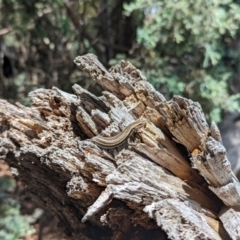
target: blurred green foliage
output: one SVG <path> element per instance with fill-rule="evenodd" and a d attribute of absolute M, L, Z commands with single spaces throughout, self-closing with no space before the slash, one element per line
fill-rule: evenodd
<path fill-rule="evenodd" d="M 149 0 L 136 0 L 124 5 L 126 15 L 134 14 L 138 14 L 142 16 L 142 24 L 138 26 L 136 40 L 141 47 L 141 53 L 144 57 L 143 69 L 149 81 L 153 83 L 159 88 L 165 90 L 167 95 L 178 94 L 191 98 L 192 100 L 199 101 L 208 117 L 218 122 L 221 120 L 221 116 L 222 110 L 233 111 L 239 108 L 239 96 L 238 91 L 230 91 L 230 84 L 238 70 L 239 52 L 237 44 L 240 26 L 240 5 L 236 1 L 228 0 L 176 0 L 172 1 L 166 0 L 159 1 Z"/>
<path fill-rule="evenodd" d="M 90 52 L 96 53 L 103 65 L 114 64 L 120 59 L 127 59 L 143 71 L 149 81 L 169 99 L 176 93 L 200 102 L 207 117 L 219 122 L 223 111 L 233 111 L 239 108 L 240 75 L 239 70 L 239 52 L 240 6 L 238 1 L 228 0 L 163 0 L 159 1 L 149 0 L 137 0 L 79 1 L 55 0 L 51 1 L 7 0 L 1 0 L 0 30 L 6 28 L 12 30 L 0 38 L 7 47 L 15 47 L 15 76 L 3 80 L 2 93 L 3 97 L 14 101 L 17 100 L 28 104 L 27 92 L 40 87 L 48 88 L 55 86 L 67 91 L 71 91 L 71 87 L 75 82 L 92 91 L 96 90 L 85 74 L 77 70 L 72 61 L 76 56 Z"/>
<path fill-rule="evenodd" d="M 27 234 L 31 234 L 34 233 L 34 229 L 29 225 L 29 218 L 22 215 L 21 216 L 20 210 L 20 206 L 19 202 L 15 199 L 11 197 L 11 192 L 12 194 L 16 187 L 13 181 L 13 180 L 8 177 L 1 177 L 0 180 L 0 235 L 0 239 L 3 240 L 14 240 L 19 239 Z"/>

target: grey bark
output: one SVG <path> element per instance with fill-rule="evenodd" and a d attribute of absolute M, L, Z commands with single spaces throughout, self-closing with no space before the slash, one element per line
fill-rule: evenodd
<path fill-rule="evenodd" d="M 101 97 L 97 97 L 77 85 L 73 86 L 74 94 L 69 94 L 56 88 L 35 90 L 29 94 L 32 101 L 31 107 L 25 107 L 20 104 L 13 105 L 4 100 L 0 100 L 0 155 L 12 168 L 13 174 L 26 185 L 26 189 L 35 200 L 57 215 L 61 223 L 60 227 L 69 239 L 216 239 L 240 239 L 238 226 L 240 199 L 239 183 L 231 170 L 225 149 L 221 143 L 220 132 L 214 123 L 209 127 L 199 104 L 177 95 L 169 102 L 147 82 L 141 72 L 128 62 L 123 62 L 107 71 L 92 54 L 75 58 L 75 63 L 86 72 L 105 89 Z M 125 145 L 110 151 L 100 148 L 91 141 L 92 137 L 101 133 L 104 136 L 113 136 L 120 132 L 128 125 L 139 118 L 145 119 L 148 123 L 144 128 L 133 134 Z"/>

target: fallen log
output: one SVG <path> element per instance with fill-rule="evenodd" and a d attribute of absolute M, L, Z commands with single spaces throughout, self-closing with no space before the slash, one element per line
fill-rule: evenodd
<path fill-rule="evenodd" d="M 38 89 L 30 93 L 31 107 L 26 107 L 18 103 L 13 105 L 4 100 L 0 100 L 0 159 L 4 159 L 12 169 L 12 174 L 25 184 L 27 192 L 40 204 L 58 216 L 60 227 L 68 239 L 212 239 L 240 239 L 240 193 L 239 182 L 233 173 L 221 140 L 220 132 L 214 122 L 209 126 L 198 103 L 176 95 L 169 102 L 148 83 L 142 73 L 129 62 L 124 61 L 107 71 L 92 53 L 74 59 L 75 64 L 89 74 L 91 78 L 103 87 L 104 91 L 100 97 L 95 96 L 78 85 L 73 86 L 74 94 L 69 94 L 54 87 L 50 89 Z"/>

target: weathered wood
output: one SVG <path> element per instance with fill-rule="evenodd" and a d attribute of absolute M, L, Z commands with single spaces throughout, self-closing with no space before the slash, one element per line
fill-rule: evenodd
<path fill-rule="evenodd" d="M 239 239 L 240 233 L 240 223 L 239 225 L 240 219 L 240 215 L 239 211 L 236 211 L 231 208 L 223 208 L 219 215 L 219 217 L 221 220 L 225 228 L 228 232 L 232 239 Z"/>
<path fill-rule="evenodd" d="M 26 190 L 41 204 L 56 214 L 61 222 L 61 228 L 69 239 L 141 239 L 145 237 L 151 239 L 240 239 L 239 230 L 235 230 L 240 208 L 239 183 L 231 171 L 224 147 L 222 145 L 219 130 L 214 122 L 209 128 L 199 104 L 177 95 L 169 102 L 147 82 L 141 72 L 128 62 L 123 61 L 108 71 L 98 61 L 93 54 L 76 57 L 75 63 L 86 72 L 105 89 L 101 97 L 97 97 L 77 85 L 73 86 L 74 94 L 68 94 L 54 87 L 52 90 L 38 89 L 29 94 L 32 101 L 31 107 L 25 107 L 19 104 L 13 105 L 0 99 L 0 155 L 12 168 L 13 174 L 26 184 Z M 125 145 L 112 150 L 102 149 L 93 143 L 90 139 L 99 134 L 103 136 L 114 136 L 138 119 L 142 119 L 148 123 L 132 134 Z"/>

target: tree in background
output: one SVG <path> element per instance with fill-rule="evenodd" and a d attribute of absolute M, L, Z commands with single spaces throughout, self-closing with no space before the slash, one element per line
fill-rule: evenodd
<path fill-rule="evenodd" d="M 150 0 L 73 1 L 61 0 L 48 1 L 10 0 L 1 0 L 1 24 L 2 34 L 1 43 L 5 50 L 14 47 L 15 58 L 9 57 L 14 63 L 11 77 L 1 74 L 3 83 L 2 89 L 3 97 L 23 102 L 27 102 L 26 93 L 35 88 L 41 87 L 48 88 L 54 85 L 70 92 L 73 83 L 77 83 L 87 88 L 91 87 L 91 83 L 86 80 L 86 76 L 76 71 L 72 60 L 75 56 L 91 52 L 95 53 L 106 66 L 116 63 L 120 59 L 128 59 L 142 69 L 148 80 L 169 98 L 174 94 L 179 94 L 200 102 L 208 118 L 220 122 L 222 110 L 232 111 L 238 108 L 240 84 L 238 68 L 239 56 L 239 35 L 240 18 L 239 13 L 240 7 L 238 2 L 229 0 L 211 0 L 207 1 L 195 0 L 154 1 Z M 7 63 L 5 56 L 5 61 L 1 61 L 2 65 Z"/>
<path fill-rule="evenodd" d="M 237 76 L 239 60 L 239 42 L 238 38 L 240 18 L 239 13 L 240 8 L 238 4 L 230 0 L 223 1 L 181 0 L 169 1 L 165 0 L 161 1 L 155 1 L 137 0 L 129 4 L 125 4 L 125 13 L 128 15 L 137 12 L 143 16 L 143 23 L 137 27 L 137 35 L 136 40 L 141 47 L 141 55 L 145 61 L 142 63 L 148 80 L 156 85 L 167 95 L 178 94 L 186 96 L 193 100 L 200 102 L 208 118 L 213 119 L 218 122 L 221 120 L 221 114 L 222 110 L 232 111 L 238 109 L 239 91 L 239 76 Z"/>
<path fill-rule="evenodd" d="M 119 53 L 124 53 L 128 55 L 134 41 L 136 31 L 132 26 L 131 16 L 126 18 L 123 14 L 123 5 L 126 1 L 112 1 L 108 3 L 107 1 L 85 1 L 73 2 L 58 0 L 49 1 L 9 0 L 1 0 L 1 17 L 0 37 L 2 32 L 1 48 L 3 55 L 15 63 L 14 69 L 5 77 L 1 74 L 3 83 L 2 92 L 4 98 L 27 102 L 26 94 L 32 89 L 41 87 L 48 88 L 52 87 L 53 85 L 65 90 L 70 91 L 73 83 L 78 83 L 88 89 L 90 84 L 82 74 L 75 70 L 73 62 L 74 57 L 90 52 L 94 52 L 105 65 Z M 13 56 L 8 55 L 10 46 L 15 48 L 15 55 L 11 52 Z M 3 70 L 6 69 L 5 62 L 1 60 Z M 13 64 L 9 64 L 10 69 Z"/>

